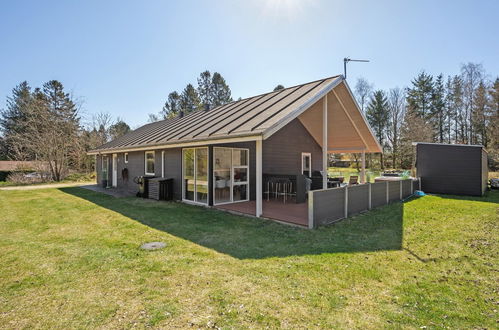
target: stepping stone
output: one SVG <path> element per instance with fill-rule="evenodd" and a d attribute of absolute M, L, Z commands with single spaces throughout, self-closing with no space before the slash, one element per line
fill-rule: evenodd
<path fill-rule="evenodd" d="M 155 250 L 160 249 L 166 247 L 166 243 L 162 242 L 148 242 L 150 243 L 146 243 L 140 246 L 141 249 L 146 250 Z"/>

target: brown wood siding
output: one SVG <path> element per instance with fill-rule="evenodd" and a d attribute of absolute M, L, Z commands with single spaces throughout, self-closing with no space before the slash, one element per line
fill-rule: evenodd
<path fill-rule="evenodd" d="M 482 148 L 477 146 L 434 145 L 430 144 L 417 144 L 417 176 L 421 178 L 421 187 L 424 192 L 461 195 L 483 195 L 483 182 L 482 171 L 483 163 Z"/>
<path fill-rule="evenodd" d="M 308 132 L 298 119 L 295 119 L 268 139 L 263 141 L 262 151 L 263 163 L 263 173 L 268 174 L 296 175 L 301 174 L 301 156 L 302 152 L 311 153 L 312 159 L 312 170 L 322 171 L 322 149 Z"/>

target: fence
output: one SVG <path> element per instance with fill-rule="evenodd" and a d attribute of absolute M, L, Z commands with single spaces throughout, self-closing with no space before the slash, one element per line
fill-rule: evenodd
<path fill-rule="evenodd" d="M 315 228 L 320 225 L 325 225 L 371 209 L 377 207 L 406 198 L 411 195 L 414 191 L 419 189 L 420 181 L 411 179 L 397 181 L 389 181 L 363 184 L 320 190 L 309 191 L 308 200 L 308 216 L 309 228 Z"/>

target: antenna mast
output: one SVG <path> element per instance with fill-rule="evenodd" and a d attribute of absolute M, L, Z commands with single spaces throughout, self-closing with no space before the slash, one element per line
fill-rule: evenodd
<path fill-rule="evenodd" d="M 347 76 L 347 63 L 350 62 L 370 62 L 369 60 L 357 59 L 351 59 L 347 57 L 343 59 L 344 65 L 344 77 L 346 80 Z"/>

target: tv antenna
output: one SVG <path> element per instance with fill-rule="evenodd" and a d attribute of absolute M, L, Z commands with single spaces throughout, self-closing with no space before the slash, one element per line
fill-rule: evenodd
<path fill-rule="evenodd" d="M 347 63 L 350 62 L 370 62 L 369 60 L 359 59 L 352 59 L 347 57 L 343 59 L 344 65 L 344 77 L 346 80 L 347 76 Z"/>

